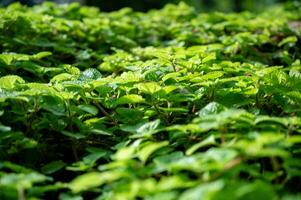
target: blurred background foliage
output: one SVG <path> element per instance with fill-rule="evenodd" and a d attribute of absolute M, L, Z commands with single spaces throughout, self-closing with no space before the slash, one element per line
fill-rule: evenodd
<path fill-rule="evenodd" d="M 102 11 L 110 11 L 117 10 L 124 7 L 130 7 L 138 11 L 145 11 L 156 8 L 160 8 L 169 3 L 178 3 L 181 1 L 183 1 L 190 5 L 194 6 L 196 8 L 201 11 L 217 11 L 230 12 L 237 11 L 237 12 L 246 10 L 253 11 L 260 11 L 268 6 L 272 6 L 278 3 L 282 3 L 291 1 L 293 0 L 51 0 L 60 3 L 65 3 L 78 2 L 82 4 L 91 6 L 95 6 L 99 7 Z M 43 2 L 43 0 L 0 0 L 1 5 L 7 5 L 13 2 L 18 1 L 24 4 L 31 5 L 38 4 Z"/>

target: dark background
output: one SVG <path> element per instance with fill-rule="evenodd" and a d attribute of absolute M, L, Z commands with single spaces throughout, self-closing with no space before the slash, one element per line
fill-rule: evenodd
<path fill-rule="evenodd" d="M 288 2 L 290 0 L 182 0 L 183 1 L 190 5 L 191 5 L 202 11 L 223 11 L 225 12 L 251 10 L 249 11 L 259 11 L 263 9 L 268 6 L 271 6 L 278 3 Z M 181 0 L 52 0 L 58 3 L 69 3 L 75 1 L 85 5 L 94 6 L 100 7 L 99 8 L 104 11 L 108 11 L 117 10 L 124 7 L 131 7 L 135 10 L 142 11 L 146 11 L 150 9 L 163 7 L 166 3 L 177 3 L 181 1 Z M 19 0 L 23 4 L 32 5 L 41 3 L 44 0 Z M 7 5 L 17 0 L 0 0 L 1 5 Z"/>
<path fill-rule="evenodd" d="M 287 0 L 183 0 L 185 2 L 195 7 L 200 10 L 211 11 L 226 11 L 224 12 L 235 11 L 252 10 L 254 11 L 263 9 L 267 6 L 270 6 L 277 3 L 283 2 L 287 2 Z M 159 8 L 163 7 L 166 3 L 177 3 L 182 0 L 111 0 L 106 1 L 100 0 L 86 0 L 86 5 L 92 5 L 97 6 L 107 11 L 114 10 L 127 6 L 134 8 L 136 10 L 145 11 L 154 8 Z"/>

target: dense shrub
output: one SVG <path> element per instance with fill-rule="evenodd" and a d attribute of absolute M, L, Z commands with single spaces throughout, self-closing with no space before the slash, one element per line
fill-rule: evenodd
<path fill-rule="evenodd" d="M 186 4 L 168 5 L 164 9 L 141 13 L 126 9 L 106 14 L 90 7 L 81 7 L 76 4 L 58 6 L 48 3 L 30 8 L 15 4 L 0 10 L 0 123 L 0 199 L 117 199 L 180 200 L 261 199 L 299 199 L 301 189 L 301 105 L 301 5 L 293 3 L 267 10 L 259 15 L 247 12 L 235 14 L 211 13 L 198 13 Z"/>

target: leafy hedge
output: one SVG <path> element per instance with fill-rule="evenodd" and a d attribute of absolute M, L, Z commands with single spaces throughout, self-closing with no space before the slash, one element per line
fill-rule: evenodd
<path fill-rule="evenodd" d="M 269 9 L 260 14 L 244 13 L 233 14 L 213 13 L 209 14 L 199 13 L 184 4 L 168 5 L 164 9 L 141 13 L 126 9 L 110 13 L 103 13 L 92 7 L 81 7 L 76 4 L 58 6 L 50 3 L 29 8 L 16 4 L 0 9 L 0 75 L 0 199 L 59 199 L 63 200 L 98 199 L 196 200 L 245 199 L 301 199 L 301 181 L 301 18 L 301 4 L 293 3 Z"/>

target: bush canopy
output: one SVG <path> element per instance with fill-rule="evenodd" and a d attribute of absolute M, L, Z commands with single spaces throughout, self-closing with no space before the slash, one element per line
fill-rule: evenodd
<path fill-rule="evenodd" d="M 199 12 L 183 3 L 167 6 L 160 10 L 153 10 L 146 13 L 136 12 L 127 8 L 114 12 L 106 13 L 92 7 L 83 7 L 78 4 L 60 5 L 47 3 L 29 8 L 16 3 L 0 11 L 0 200 L 46 199 L 75 200 L 87 199 L 104 200 L 132 200 L 136 199 L 157 200 L 245 200 L 249 199 L 266 200 L 280 199 L 285 200 L 301 198 L 301 30 L 301 5 L 296 2 L 270 8 L 259 14 L 247 12 L 226 14 L 217 12 L 208 14 Z"/>

